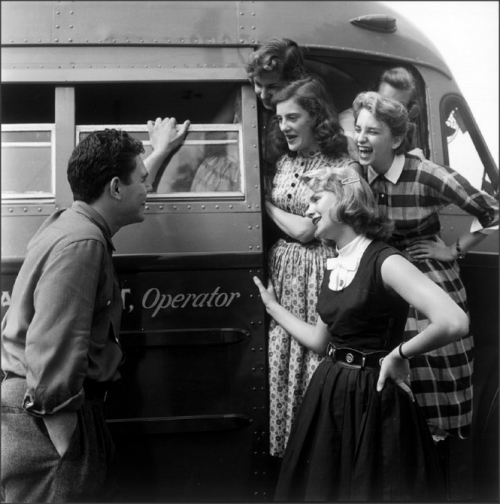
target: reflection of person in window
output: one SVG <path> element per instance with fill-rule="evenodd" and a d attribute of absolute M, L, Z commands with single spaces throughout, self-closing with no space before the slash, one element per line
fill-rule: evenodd
<path fill-rule="evenodd" d="M 405 155 L 410 117 L 405 107 L 397 101 L 387 99 L 374 92 L 359 94 L 354 102 L 355 134 L 359 152 L 359 161 L 366 170 L 368 180 L 380 206 L 395 223 L 395 229 L 389 243 L 404 253 L 418 268 L 447 292 L 467 312 L 467 298 L 456 261 L 490 234 L 498 229 L 498 201 L 489 195 L 472 187 L 468 181 L 454 170 L 428 161 Z M 411 378 L 413 390 L 436 440 L 451 435 L 466 439 L 472 419 L 472 404 L 473 336 L 469 334 L 456 342 L 411 360 Z M 441 227 L 438 212 L 452 203 L 475 217 L 470 232 L 460 234 L 454 243 L 446 245 L 439 236 Z M 428 325 L 428 319 L 411 307 L 405 331 L 405 341 Z"/>
<path fill-rule="evenodd" d="M 416 126 L 415 122 L 419 114 L 421 109 L 418 103 L 419 98 L 417 81 L 410 71 L 403 67 L 397 67 L 387 70 L 381 75 L 375 89 L 381 96 L 398 101 L 404 105 L 408 110 L 410 121 L 410 131 L 408 132 L 409 150 L 408 154 L 414 155 L 423 160 L 425 158 L 422 151 L 416 144 Z M 344 130 L 344 134 L 350 138 L 354 138 L 355 132 L 353 109 L 349 108 L 339 114 L 339 122 Z M 354 159 L 357 159 L 357 151 L 349 152 Z"/>
<path fill-rule="evenodd" d="M 222 192 L 232 192 L 241 190 L 240 177 L 240 165 L 238 157 L 238 144 L 216 144 L 214 145 L 208 145 L 205 150 L 206 156 L 197 170 L 191 186 L 191 192 L 209 192 L 213 191 Z M 212 132 L 205 135 L 206 140 L 219 140 L 223 141 L 227 136 L 225 132 Z"/>
<path fill-rule="evenodd" d="M 271 133 L 272 142 L 279 154 L 270 194 L 265 203 L 267 214 L 280 231 L 280 237 L 269 251 L 268 260 L 269 275 L 275 288 L 278 301 L 297 316 L 308 323 L 315 324 L 317 315 L 315 308 L 327 258 L 335 256 L 334 249 L 314 239 L 315 226 L 305 215 L 308 204 L 308 187 L 299 179 L 303 173 L 321 167 L 335 168 L 352 164 L 361 169 L 347 154 L 347 139 L 341 132 L 337 117 L 331 99 L 318 79 L 309 77 L 291 83 L 275 94 L 276 121 Z M 320 360 L 318 355 L 302 346 L 281 327 L 271 320 L 269 332 L 270 414 L 270 452 L 272 456 L 282 457 L 293 420 L 309 380 Z"/>
<path fill-rule="evenodd" d="M 205 134 L 206 145 L 204 151 L 204 158 L 195 173 L 191 187 L 191 192 L 234 192 L 241 191 L 241 178 L 239 156 L 239 139 L 232 138 L 228 131 L 213 131 Z M 233 114 L 231 118 L 233 124 L 241 124 L 241 94 L 239 88 L 231 93 L 221 109 L 214 119 L 212 123 L 229 123 L 229 113 Z"/>

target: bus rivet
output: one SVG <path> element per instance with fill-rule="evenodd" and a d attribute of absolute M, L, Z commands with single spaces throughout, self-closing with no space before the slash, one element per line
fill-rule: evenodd
<path fill-rule="evenodd" d="M 9 212 L 12 213 L 13 212 L 13 208 L 9 208 Z"/>
<path fill-rule="evenodd" d="M 218 209 L 219 209 L 219 205 L 215 205 L 215 208 Z"/>
<path fill-rule="evenodd" d="M 159 208 L 161 210 L 163 210 L 164 206 L 162 205 L 160 205 Z"/>
<path fill-rule="evenodd" d="M 251 250 L 253 249 L 253 246 L 249 245 L 251 246 L 247 247 Z"/>
<path fill-rule="evenodd" d="M 175 210 L 177 210 L 178 206 L 177 208 L 177 205 L 174 205 L 173 208 Z"/>
<path fill-rule="evenodd" d="M 205 208 L 205 204 L 204 206 L 203 204 L 201 208 L 204 210 Z"/>
<path fill-rule="evenodd" d="M 40 212 L 42 211 L 42 208 L 38 207 L 37 211 L 38 209 L 38 212 Z"/>

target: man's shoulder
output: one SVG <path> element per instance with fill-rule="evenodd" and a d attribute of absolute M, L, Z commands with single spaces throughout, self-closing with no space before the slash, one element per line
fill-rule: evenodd
<path fill-rule="evenodd" d="M 47 219 L 33 239 L 34 243 L 42 244 L 63 247 L 82 241 L 92 241 L 99 242 L 106 247 L 106 240 L 102 231 L 97 224 L 87 217 L 76 211 L 72 207 L 55 213 Z"/>

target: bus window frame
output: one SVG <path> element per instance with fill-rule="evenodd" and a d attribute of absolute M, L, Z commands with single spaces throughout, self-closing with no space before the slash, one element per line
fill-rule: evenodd
<path fill-rule="evenodd" d="M 443 162 L 446 166 L 450 166 L 450 158 L 448 144 L 448 138 L 446 135 L 446 122 L 449 116 L 446 111 L 451 108 L 450 105 L 459 107 L 460 113 L 482 165 L 483 171 L 481 179 L 484 180 L 486 174 L 489 178 L 494 192 L 493 196 L 498 195 L 499 185 L 499 173 L 494 160 L 479 129 L 472 113 L 467 103 L 463 97 L 455 93 L 448 93 L 441 98 L 439 108 L 441 132 L 441 138 L 443 153 Z"/>
<path fill-rule="evenodd" d="M 239 165 L 241 185 L 241 191 L 184 192 L 160 193 L 153 192 L 148 194 L 147 201 L 152 202 L 172 201 L 173 200 L 191 201 L 220 199 L 227 200 L 235 200 L 240 201 L 245 199 L 246 189 L 246 172 L 245 163 L 243 155 L 243 127 L 241 123 L 218 123 L 212 124 L 209 123 L 205 124 L 190 124 L 188 132 L 204 132 L 208 133 L 220 131 L 238 132 L 238 145 Z M 126 131 L 132 136 L 136 133 L 148 133 L 148 129 L 147 125 L 141 124 L 128 124 L 112 125 L 108 124 L 106 125 L 77 125 L 75 128 L 75 146 L 80 142 L 80 134 L 105 129 L 114 129 Z M 224 141 L 206 140 L 190 140 L 186 138 L 182 145 L 206 145 L 224 143 Z M 151 147 L 152 143 L 150 139 L 146 140 L 141 140 L 144 146 Z M 177 126 L 177 130 L 180 130 L 181 126 Z M 228 144 L 233 142 L 227 141 Z"/>
<path fill-rule="evenodd" d="M 2 191 L 1 197 L 2 203 L 38 203 L 42 201 L 47 203 L 51 203 L 55 202 L 56 194 L 56 124 L 48 123 L 27 123 L 23 124 L 1 124 L 1 132 L 50 132 L 50 142 L 2 142 L 2 149 L 20 146 L 29 147 L 50 147 L 50 160 L 51 166 L 50 171 L 51 181 L 50 179 L 51 192 L 33 192 L 5 193 Z"/>

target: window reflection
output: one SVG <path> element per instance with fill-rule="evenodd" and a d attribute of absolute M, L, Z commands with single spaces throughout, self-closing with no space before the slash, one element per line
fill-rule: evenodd
<path fill-rule="evenodd" d="M 15 125 L 2 125 L 1 171 L 2 199 L 21 199 L 54 197 L 54 151 L 53 147 L 54 131 L 54 125 L 26 124 L 17 124 Z"/>

